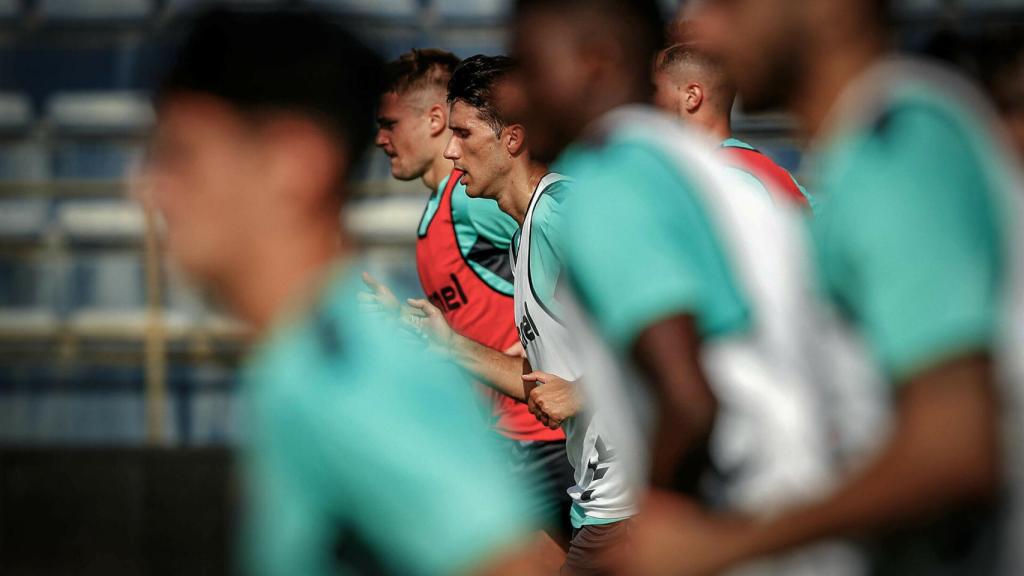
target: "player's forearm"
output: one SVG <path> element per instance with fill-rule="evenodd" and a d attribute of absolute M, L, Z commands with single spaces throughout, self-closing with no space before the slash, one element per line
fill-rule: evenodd
<path fill-rule="evenodd" d="M 692 485 L 699 469 L 705 462 L 703 455 L 717 415 L 717 400 L 711 390 L 699 362 L 700 342 L 694 319 L 690 316 L 680 315 L 662 320 L 644 330 L 638 337 L 633 348 L 634 359 L 650 384 L 657 403 L 658 416 L 651 451 L 651 481 L 657 487 L 676 490 Z"/>
<path fill-rule="evenodd" d="M 695 409 L 691 406 L 673 406 L 671 400 L 661 401 L 651 448 L 651 484 L 658 488 L 687 491 L 694 488 L 706 463 L 706 452 L 716 409 L 713 405 L 702 409 Z"/>
<path fill-rule="evenodd" d="M 451 355 L 458 363 L 490 387 L 501 393 L 521 401 L 526 401 L 525 387 L 522 378 L 524 371 L 524 361 L 522 357 L 508 355 L 482 345 L 477 342 L 460 335 L 455 335 L 451 344 Z"/>
<path fill-rule="evenodd" d="M 865 533 L 917 519 L 944 508 L 966 504 L 992 497 L 999 485 L 999 456 L 996 405 L 987 362 L 976 358 L 947 366 L 944 374 L 909 384 L 904 391 L 897 424 L 891 439 L 871 464 L 822 502 L 799 508 L 754 528 L 749 535 L 745 556 L 750 557 L 773 553 L 824 538 Z"/>

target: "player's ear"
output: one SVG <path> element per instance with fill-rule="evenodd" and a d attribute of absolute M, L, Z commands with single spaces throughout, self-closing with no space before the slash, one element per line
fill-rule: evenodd
<path fill-rule="evenodd" d="M 503 138 L 508 152 L 512 157 L 517 156 L 521 153 L 526 150 L 526 132 L 522 125 L 518 124 L 512 124 L 504 128 L 503 133 Z"/>
<path fill-rule="evenodd" d="M 439 104 L 435 104 L 427 111 L 428 117 L 430 136 L 437 136 L 447 129 L 447 110 L 446 106 Z"/>
<path fill-rule="evenodd" d="M 691 83 L 686 86 L 683 95 L 683 105 L 685 110 L 690 113 L 694 113 L 700 107 L 704 99 L 703 87 L 695 83 Z"/>

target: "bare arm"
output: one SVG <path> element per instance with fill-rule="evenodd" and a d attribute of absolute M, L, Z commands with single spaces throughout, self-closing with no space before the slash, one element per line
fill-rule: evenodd
<path fill-rule="evenodd" d="M 526 401 L 529 387 L 523 380 L 523 375 L 532 372 L 529 362 L 525 357 L 509 355 L 487 347 L 455 333 L 450 349 L 452 357 L 461 365 L 490 387 L 517 400 Z"/>
<path fill-rule="evenodd" d="M 784 551 L 825 538 L 863 534 L 923 518 L 935 511 L 992 498 L 999 487 L 999 421 L 990 359 L 980 354 L 945 363 L 906 381 L 900 393 L 895 426 L 889 441 L 869 464 L 823 500 L 789 510 L 766 521 L 745 518 L 706 516 L 673 504 L 663 495 L 653 494 L 637 539 L 647 547 L 636 554 L 634 572 L 641 574 L 701 575 L 718 573 L 747 560 Z"/>
<path fill-rule="evenodd" d="M 751 540 L 749 553 L 756 555 L 770 553 L 824 537 L 861 533 L 918 518 L 934 510 L 994 497 L 1000 481 L 998 428 L 999 422 L 991 362 L 986 356 L 978 355 L 949 362 L 910 379 L 900 393 L 896 427 L 887 445 L 868 467 L 845 484 L 831 497 L 819 503 L 783 515 L 757 531 L 759 536 Z"/>
<path fill-rule="evenodd" d="M 423 328 L 436 346 L 490 387 L 517 400 L 526 401 L 531 386 L 523 381 L 522 376 L 532 372 L 528 360 L 521 356 L 507 354 L 490 348 L 456 333 L 447 325 L 442 312 L 427 300 L 408 300 L 409 305 L 423 316 Z"/>
<path fill-rule="evenodd" d="M 700 340 L 694 319 L 690 316 L 674 316 L 658 322 L 644 330 L 636 340 L 633 347 L 633 359 L 653 387 L 658 413 L 652 447 L 652 484 L 656 487 L 681 489 L 680 480 L 685 484 L 694 482 L 705 462 L 703 457 L 717 412 L 717 403 L 699 362 Z"/>

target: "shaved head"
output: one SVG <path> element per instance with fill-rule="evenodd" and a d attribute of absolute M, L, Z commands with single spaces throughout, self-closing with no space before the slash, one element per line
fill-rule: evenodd
<path fill-rule="evenodd" d="M 674 84 L 681 86 L 691 83 L 697 83 L 704 87 L 707 105 L 712 106 L 719 114 L 730 114 L 736 95 L 736 89 L 722 61 L 695 42 L 687 42 L 673 45 L 659 54 L 655 66 L 656 74 L 663 75 Z"/>

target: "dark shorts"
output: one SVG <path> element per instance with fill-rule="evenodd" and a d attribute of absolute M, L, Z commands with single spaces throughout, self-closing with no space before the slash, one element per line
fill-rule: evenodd
<path fill-rule="evenodd" d="M 566 557 L 566 561 L 561 571 L 561 576 L 601 576 L 612 575 L 614 571 L 606 559 L 606 555 L 619 546 L 626 545 L 628 541 L 630 529 L 630 519 L 609 524 L 585 526 L 575 531 Z"/>
<path fill-rule="evenodd" d="M 509 461 L 514 474 L 517 478 L 517 484 L 534 493 L 537 508 L 532 511 L 536 517 L 541 519 L 545 531 L 561 546 L 566 547 L 572 535 L 570 516 L 571 499 L 566 491 L 575 483 L 574 472 L 568 460 L 564 441 L 546 441 L 524 442 L 505 439 L 509 449 Z"/>

